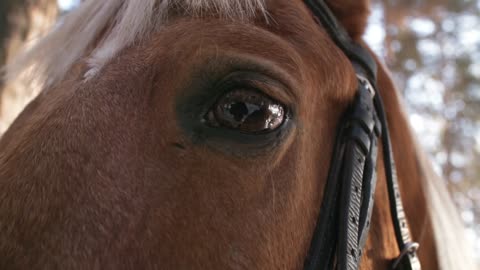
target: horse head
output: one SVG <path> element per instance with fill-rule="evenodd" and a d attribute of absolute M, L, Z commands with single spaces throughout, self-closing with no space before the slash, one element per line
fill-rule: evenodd
<path fill-rule="evenodd" d="M 189 1 L 143 0 L 91 0 L 83 3 L 33 49 L 22 56 L 10 67 L 13 73 L 30 66 L 45 88 L 24 110 L 0 141 L 0 269 L 301 269 L 307 256 L 318 218 L 334 150 L 337 126 L 356 96 L 359 80 L 350 60 L 302 1 L 220 0 Z M 425 174 L 397 94 L 385 67 L 376 59 L 379 69 L 376 84 L 384 100 L 406 215 L 413 237 L 422 247 L 418 254 L 425 269 L 438 269 L 436 244 L 423 181 Z M 359 265 L 360 269 L 386 269 L 399 253 L 391 218 L 383 160 L 384 154 L 381 150 L 378 156 L 378 177 L 369 235 Z M 369 0 L 333 0 L 326 3 L 352 40 L 367 47 L 361 40 L 369 14 Z"/>

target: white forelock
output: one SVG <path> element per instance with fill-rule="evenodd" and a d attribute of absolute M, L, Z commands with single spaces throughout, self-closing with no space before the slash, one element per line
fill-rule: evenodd
<path fill-rule="evenodd" d="M 146 37 L 166 21 L 170 10 L 179 8 L 188 16 L 198 16 L 207 11 L 213 11 L 223 17 L 230 19 L 247 20 L 259 13 L 266 14 L 266 10 L 264 0 L 85 0 L 78 8 L 66 15 L 46 37 L 40 39 L 28 50 L 16 57 L 6 68 L 6 80 L 12 79 L 22 74 L 28 79 L 48 86 L 62 79 L 75 62 L 87 56 L 88 70 L 85 75 L 86 80 L 96 75 L 108 61 L 121 50 L 135 41 Z M 91 47 L 98 44 L 96 48 Z"/>

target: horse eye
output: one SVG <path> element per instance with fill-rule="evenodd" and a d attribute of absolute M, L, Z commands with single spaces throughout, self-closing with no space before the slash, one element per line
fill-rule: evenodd
<path fill-rule="evenodd" d="M 206 121 L 213 126 L 222 126 L 228 128 L 237 130 L 244 133 L 259 133 L 273 131 L 282 125 L 286 118 L 285 108 L 281 103 L 270 98 L 256 91 L 244 89 L 239 89 L 229 92 L 220 98 L 218 102 L 211 108 L 206 117 Z"/>

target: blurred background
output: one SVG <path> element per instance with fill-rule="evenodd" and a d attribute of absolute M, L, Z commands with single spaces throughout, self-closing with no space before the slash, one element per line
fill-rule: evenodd
<path fill-rule="evenodd" d="M 382 57 L 390 69 L 398 87 L 406 102 L 411 124 L 425 150 L 429 153 L 437 171 L 443 177 L 467 228 L 467 237 L 474 251 L 477 261 L 480 266 L 480 0 L 373 0 L 372 14 L 369 27 L 365 37 L 376 53 Z"/>
<path fill-rule="evenodd" d="M 383 59 L 392 72 L 398 87 L 405 99 L 411 123 L 418 136 L 420 142 L 430 155 L 435 165 L 436 171 L 443 176 L 467 228 L 467 237 L 474 251 L 477 260 L 480 264 L 480 0 L 373 0 L 373 7 L 369 27 L 365 37 L 376 53 Z M 61 16 L 73 9 L 79 4 L 80 0 L 0 0 L 0 67 L 17 53 L 19 48 L 44 33 L 50 27 L 61 20 Z M 38 93 L 38 89 L 33 89 L 20 79 L 10 83 L 0 82 L 0 134 L 5 130 L 28 101 Z"/>

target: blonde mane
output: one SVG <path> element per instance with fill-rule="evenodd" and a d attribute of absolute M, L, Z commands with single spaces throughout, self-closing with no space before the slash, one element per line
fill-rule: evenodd
<path fill-rule="evenodd" d="M 477 269 L 475 265 L 473 254 L 470 247 L 467 245 L 465 230 L 457 209 L 453 202 L 444 182 L 434 171 L 430 161 L 424 152 L 420 150 L 417 142 L 417 154 L 422 165 L 425 176 L 423 183 L 425 191 L 433 227 L 440 269 L 456 269 L 473 270 Z"/>
<path fill-rule="evenodd" d="M 7 66 L 5 76 L 8 81 L 22 74 L 27 79 L 48 87 L 62 79 L 75 62 L 87 56 L 88 71 L 84 74 L 86 79 L 95 76 L 109 60 L 113 58 L 119 51 L 135 42 L 146 38 L 153 32 L 167 22 L 169 13 L 173 11 L 188 16 L 200 16 L 207 12 L 212 12 L 224 18 L 238 20 L 248 20 L 259 13 L 266 16 L 265 0 L 127 0 L 85 0 L 77 9 L 65 16 L 57 26 L 45 37 L 39 40 L 28 50 L 22 53 Z M 96 48 L 91 47 L 100 42 Z"/>
<path fill-rule="evenodd" d="M 407 132 L 414 142 L 417 157 L 423 173 L 422 181 L 421 183 L 425 194 L 427 205 L 435 239 L 435 245 L 437 253 L 439 269 L 442 270 L 460 269 L 467 270 L 478 270 L 475 263 L 473 254 L 466 240 L 466 235 L 465 228 L 458 211 L 447 189 L 445 181 L 435 172 L 431 160 L 423 149 L 410 125 Z M 400 101 L 401 114 L 407 119 L 406 105 L 401 98 Z"/>

